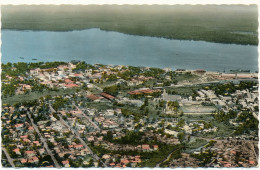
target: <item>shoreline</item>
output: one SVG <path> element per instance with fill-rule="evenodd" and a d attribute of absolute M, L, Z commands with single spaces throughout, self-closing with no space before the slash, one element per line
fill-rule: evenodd
<path fill-rule="evenodd" d="M 258 75 L 258 72 L 252 72 L 251 70 L 247 70 L 239 69 L 231 71 L 215 71 L 207 70 L 202 68 L 198 69 L 187 69 L 179 68 L 175 69 L 167 67 L 162 68 L 158 67 L 142 66 L 125 65 L 119 64 L 110 64 L 94 63 L 94 64 L 86 62 L 86 61 L 79 60 L 71 61 L 60 61 L 62 60 L 56 61 L 45 61 L 47 62 L 42 61 L 32 60 L 32 62 L 22 62 L 18 61 L 21 63 L 28 63 L 26 64 L 33 63 L 38 63 L 42 62 L 45 63 L 60 62 L 71 63 L 75 62 L 77 63 L 84 62 L 93 66 L 96 65 L 113 66 L 111 67 L 120 66 L 132 67 L 145 68 L 152 68 L 161 69 L 167 72 L 170 71 L 172 71 L 178 73 L 189 73 L 203 75 L 203 74 L 210 75 L 215 75 L 231 77 L 235 77 L 241 75 L 251 75 L 254 77 Z M 5 63 L 1 62 L 2 64 L 13 63 L 11 64 L 18 63 L 19 62 L 9 62 Z"/>
<path fill-rule="evenodd" d="M 82 31 L 86 30 L 97 29 L 101 31 L 116 33 L 120 33 L 126 35 L 134 36 L 147 37 L 164 39 L 169 40 L 189 41 L 213 43 L 229 45 L 233 45 L 252 46 L 257 46 L 259 45 L 257 41 L 257 43 L 246 43 L 230 42 L 212 41 L 204 39 L 192 39 L 173 37 L 168 37 L 152 35 L 146 35 L 134 34 L 112 30 L 103 29 L 98 27 L 89 27 L 91 28 L 73 29 L 65 29 L 67 30 L 57 29 L 54 30 L 50 29 L 25 29 L 5 28 L 1 28 L 1 31 L 13 31 L 32 32 L 58 32 L 62 33 L 78 31 Z"/>

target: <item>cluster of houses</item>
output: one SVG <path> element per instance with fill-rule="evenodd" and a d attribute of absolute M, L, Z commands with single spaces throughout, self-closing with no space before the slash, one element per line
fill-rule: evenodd
<path fill-rule="evenodd" d="M 238 110 L 237 105 L 250 110 L 257 116 L 258 112 L 257 108 L 258 104 L 258 93 L 256 85 L 253 89 L 238 90 L 234 93 L 228 96 L 217 96 L 213 90 L 208 90 L 202 89 L 197 91 L 197 96 L 184 97 L 180 95 L 169 95 L 164 88 L 141 88 L 129 90 L 123 94 L 116 96 L 103 92 L 101 87 L 97 87 L 95 82 L 99 82 L 101 79 L 105 81 L 109 79 L 111 75 L 116 75 L 116 85 L 121 84 L 125 84 L 129 86 L 139 86 L 146 81 L 155 79 L 151 77 L 137 76 L 127 80 L 122 79 L 119 75 L 127 71 L 128 66 L 109 66 L 95 65 L 91 68 L 75 72 L 76 65 L 71 63 L 50 69 L 36 69 L 30 70 L 28 77 L 35 79 L 39 83 L 51 88 L 60 88 L 64 89 L 81 87 L 86 86 L 91 89 L 96 88 L 100 93 L 94 93 L 89 90 L 77 92 L 74 94 L 60 96 L 69 100 L 67 103 L 54 112 L 49 108 L 43 108 L 47 105 L 52 106 L 55 102 L 55 96 L 50 99 L 44 101 L 46 105 L 33 106 L 29 108 L 22 106 L 18 108 L 10 107 L 3 107 L 2 112 L 3 141 L 4 145 L 12 159 L 15 161 L 15 165 L 21 167 L 31 165 L 49 167 L 58 167 L 53 162 L 57 161 L 60 166 L 65 167 L 76 166 L 71 162 L 84 162 L 84 165 L 90 164 L 90 160 L 94 159 L 94 166 L 99 166 L 100 160 L 109 167 L 137 167 L 143 160 L 142 155 L 129 155 L 111 154 L 114 152 L 103 153 L 99 153 L 100 159 L 98 159 L 92 148 L 96 148 L 101 147 L 109 151 L 123 151 L 156 152 L 160 151 L 160 147 L 156 144 L 140 143 L 135 145 L 114 143 L 107 140 L 108 133 L 112 133 L 112 139 L 117 140 L 126 136 L 126 131 L 143 132 L 142 140 L 145 138 L 151 140 L 155 137 L 158 142 L 165 144 L 180 144 L 179 134 L 183 133 L 187 136 L 199 134 L 205 134 L 217 132 L 218 128 L 203 121 L 184 121 L 180 118 L 170 117 L 171 114 L 176 115 L 181 113 L 186 114 L 211 114 L 218 109 L 228 114 L 229 110 Z M 138 108 L 144 105 L 144 99 L 134 99 L 129 96 L 144 95 L 148 96 L 158 92 L 157 98 L 152 97 L 150 101 L 156 104 L 162 101 L 167 102 L 163 108 L 166 118 L 161 117 L 151 118 L 147 116 L 143 116 L 137 121 L 134 115 L 124 116 L 121 108 L 117 108 L 112 104 L 116 103 L 133 107 Z M 226 145 L 222 146 L 216 144 L 211 150 L 218 152 L 224 158 L 218 159 L 218 163 L 211 166 L 227 167 L 240 164 L 232 160 L 236 157 L 234 153 L 239 150 L 239 146 L 229 151 L 233 152 L 225 152 Z M 188 154 L 182 152 L 182 158 L 174 160 L 171 163 L 180 167 L 191 166 L 195 168 L 199 162 Z M 256 166 L 256 161 L 250 153 L 246 158 L 248 162 L 242 161 L 241 166 Z M 26 90 L 30 90 L 33 86 L 26 84 L 19 84 L 16 90 L 17 94 L 21 94 Z M 47 149 L 50 149 L 56 160 L 46 161 L 46 156 L 51 156 Z M 176 102 L 176 110 L 172 109 L 168 103 Z M 194 74 L 205 74 L 205 70 L 196 70 Z M 32 115 L 33 123 L 28 116 L 28 115 Z M 187 163 L 193 159 L 196 163 Z M 212 104 L 204 107 L 203 103 Z M 245 150 L 245 154 L 250 151 Z M 230 121 L 235 125 L 237 123 Z M 39 130 L 35 129 L 36 126 Z"/>
<path fill-rule="evenodd" d="M 2 147 L 4 147 L 10 155 L 14 162 L 17 167 L 21 167 L 25 166 L 29 164 L 36 166 L 40 166 L 40 164 L 44 158 L 48 155 L 45 148 L 44 148 L 43 144 L 34 128 L 27 117 L 25 113 L 23 115 L 17 111 L 21 111 L 25 109 L 24 107 L 19 107 L 17 110 L 13 107 L 4 107 L 2 110 L 2 118 L 1 116 L 3 130 L 2 131 L 3 136 L 2 139 Z M 45 167 L 51 167 L 54 165 L 50 162 L 46 163 Z M 4 141 L 7 140 L 7 142 Z"/>

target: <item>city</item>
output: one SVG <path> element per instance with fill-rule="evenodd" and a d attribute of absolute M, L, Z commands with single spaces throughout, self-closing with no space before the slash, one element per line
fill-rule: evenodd
<path fill-rule="evenodd" d="M 69 62 L 7 63 L 2 65 L 2 111 L 1 115 L 2 127 L 2 167 L 115 167 L 119 168 L 128 167 L 234 167 L 257 167 L 259 151 L 258 146 L 258 104 L 258 73 L 251 73 L 245 70 L 231 70 L 227 72 L 211 72 L 204 70 L 195 70 L 143 67 L 138 67 L 123 65 L 88 64 L 82 61 L 73 61 Z"/>

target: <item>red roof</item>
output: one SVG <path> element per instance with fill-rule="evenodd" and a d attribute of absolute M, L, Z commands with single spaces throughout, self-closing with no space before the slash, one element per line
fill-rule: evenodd
<path fill-rule="evenodd" d="M 145 150 L 149 150 L 150 148 L 151 147 L 147 144 L 143 144 L 145 145 L 142 145 L 142 149 Z"/>
<path fill-rule="evenodd" d="M 229 163 L 225 164 L 224 163 L 224 167 L 231 167 L 231 164 Z"/>
<path fill-rule="evenodd" d="M 52 165 L 50 165 L 45 167 L 50 168 L 55 167 Z"/>
<path fill-rule="evenodd" d="M 155 149 L 158 149 L 158 145 L 153 145 L 154 150 Z"/>
<path fill-rule="evenodd" d="M 34 144 L 39 144 L 39 141 L 33 141 Z"/>
<path fill-rule="evenodd" d="M 67 159 L 66 161 L 62 161 L 63 166 L 64 165 L 69 164 L 69 161 Z"/>
<path fill-rule="evenodd" d="M 23 135 L 25 136 L 20 136 L 20 138 L 28 138 L 28 135 Z"/>
<path fill-rule="evenodd" d="M 115 97 L 109 94 L 103 92 L 102 94 L 101 92 L 101 96 L 102 96 L 109 99 L 115 99 Z"/>
<path fill-rule="evenodd" d="M 65 81 L 64 79 L 65 83 L 72 83 L 74 82 L 69 79 L 65 79 Z"/>
<path fill-rule="evenodd" d="M 26 163 L 27 161 L 27 159 L 21 159 L 21 163 Z"/>
<path fill-rule="evenodd" d="M 74 145 L 75 148 L 80 148 L 84 146 L 80 144 L 81 145 Z"/>
<path fill-rule="evenodd" d="M 77 77 L 81 77 L 82 75 L 83 74 L 79 74 L 75 73 L 74 76 Z"/>
<path fill-rule="evenodd" d="M 121 160 L 121 163 L 128 164 L 129 162 L 129 160 L 125 159 L 126 160 Z"/>
<path fill-rule="evenodd" d="M 255 161 L 251 160 L 249 160 L 249 164 L 254 165 L 255 163 Z"/>
<path fill-rule="evenodd" d="M 134 95 L 141 94 L 151 94 L 155 92 L 160 92 L 159 88 L 158 90 L 147 89 L 143 89 L 145 90 L 137 90 L 128 92 L 128 94 Z"/>
<path fill-rule="evenodd" d="M 66 84 L 65 87 L 69 88 L 78 87 L 80 87 L 76 84 Z"/>
<path fill-rule="evenodd" d="M 27 128 L 29 129 L 27 130 L 33 130 L 35 129 L 31 126 Z"/>
<path fill-rule="evenodd" d="M 115 163 L 110 163 L 110 166 L 115 166 Z"/>
<path fill-rule="evenodd" d="M 33 151 L 25 151 L 25 154 L 35 154 L 35 152 Z"/>
<path fill-rule="evenodd" d="M 93 94 L 91 94 L 86 97 L 94 101 L 95 100 L 97 100 L 101 98 Z"/>
<path fill-rule="evenodd" d="M 21 124 L 17 124 L 15 125 L 16 129 L 18 127 L 23 127 L 24 124 L 22 123 Z"/>
<path fill-rule="evenodd" d="M 230 153 L 235 155 L 236 153 L 236 151 L 231 150 Z"/>
<path fill-rule="evenodd" d="M 17 148 L 12 151 L 14 152 L 20 152 L 20 150 L 21 149 Z"/>

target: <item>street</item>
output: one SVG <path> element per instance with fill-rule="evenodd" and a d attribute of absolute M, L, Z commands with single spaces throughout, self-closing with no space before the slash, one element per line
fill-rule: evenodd
<path fill-rule="evenodd" d="M 7 158 L 9 163 L 10 163 L 13 168 L 15 168 L 15 166 L 13 162 L 13 160 L 9 155 L 5 148 L 3 146 L 2 149 L 4 152 Z"/>
<path fill-rule="evenodd" d="M 48 153 L 51 157 L 54 163 L 56 168 L 61 168 L 57 161 L 52 152 L 49 148 L 46 142 L 46 140 L 41 134 L 39 130 L 37 125 L 35 125 L 33 119 L 32 119 L 30 114 L 27 112 L 27 114 L 35 130 L 38 134 L 39 135 L 42 142 L 43 142 L 44 146 Z"/>
<path fill-rule="evenodd" d="M 99 131 L 100 131 L 100 129 L 88 116 L 77 106 L 73 103 L 73 104 L 81 113 L 95 128 Z"/>
<path fill-rule="evenodd" d="M 71 130 L 74 135 L 78 138 L 85 148 L 87 148 L 92 155 L 96 160 L 100 160 L 100 162 L 105 166 L 103 167 L 107 167 L 107 165 L 93 152 L 88 146 L 85 141 L 81 138 L 79 133 L 70 127 L 70 125 L 68 125 L 68 123 L 64 120 L 60 114 L 58 114 L 59 117 L 62 124 Z M 50 104 L 49 106 L 52 112 L 56 112 Z"/>

